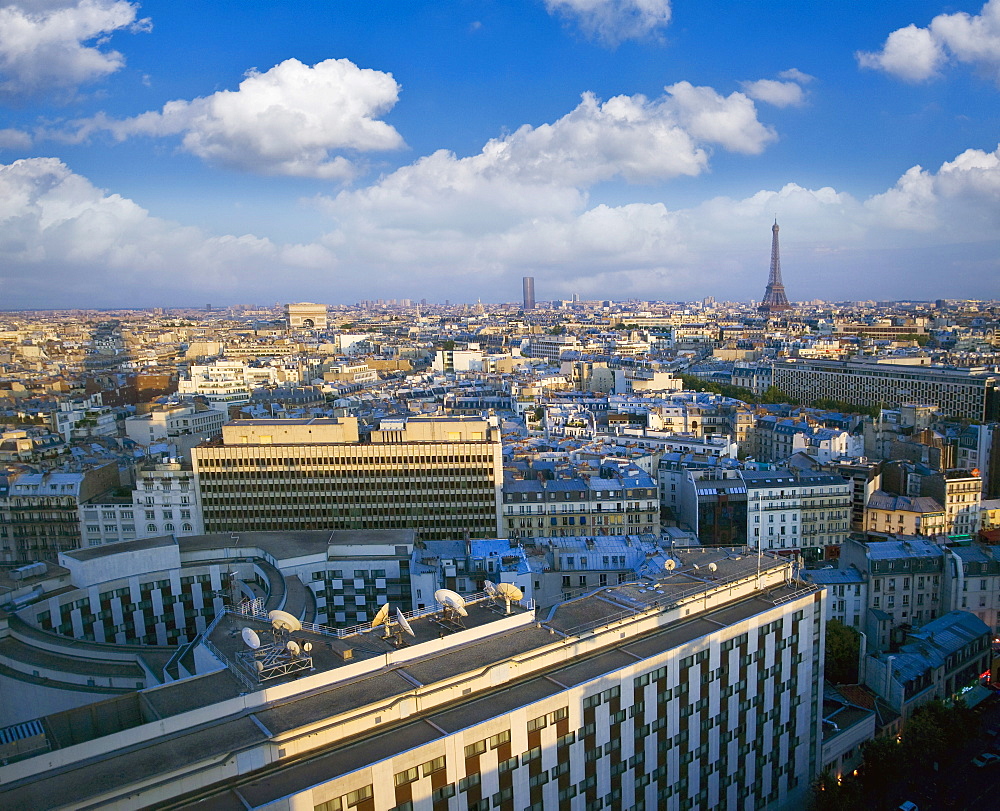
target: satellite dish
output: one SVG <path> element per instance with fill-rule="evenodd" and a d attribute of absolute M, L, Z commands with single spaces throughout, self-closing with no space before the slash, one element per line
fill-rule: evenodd
<path fill-rule="evenodd" d="M 293 640 L 291 640 L 286 643 L 286 648 L 293 656 L 297 656 L 301 653 L 301 649 L 298 643 Z"/>
<path fill-rule="evenodd" d="M 510 603 L 518 601 L 523 598 L 523 592 L 515 585 L 511 583 L 500 583 L 497 588 L 497 596 L 504 600 L 506 613 L 510 615 Z"/>
<path fill-rule="evenodd" d="M 447 589 L 438 589 L 434 594 L 435 601 L 444 606 L 454 611 L 460 616 L 468 616 L 465 607 L 465 601 L 463 597 L 454 591 Z"/>
<path fill-rule="evenodd" d="M 379 626 L 388 623 L 389 615 L 389 604 L 387 603 L 382 605 L 371 622 L 371 629 L 373 630 Z"/>
<path fill-rule="evenodd" d="M 514 602 L 520 601 L 524 597 L 522 590 L 512 583 L 500 583 L 496 588 L 497 593 L 506 600 Z"/>
<path fill-rule="evenodd" d="M 307 653 L 311 652 L 313 645 L 311 641 L 307 641 L 302 644 L 301 649 Z"/>
<path fill-rule="evenodd" d="M 492 597 L 496 595 L 497 589 L 496 585 L 490 580 L 486 580 L 484 583 L 484 590 L 488 595 Z"/>
<path fill-rule="evenodd" d="M 261 641 L 257 633 L 252 628 L 244 627 L 241 632 L 241 635 L 244 642 L 249 648 L 256 650 L 261 647 Z"/>
<path fill-rule="evenodd" d="M 693 564 L 693 569 L 697 571 L 698 570 L 700 569 L 699 565 L 697 564 Z"/>
<path fill-rule="evenodd" d="M 708 564 L 708 567 L 709 571 L 713 572 L 717 571 L 718 567 L 716 563 L 714 562 L 713 562 Z"/>
<path fill-rule="evenodd" d="M 293 632 L 301 630 L 301 622 L 293 615 L 287 612 L 279 610 L 273 610 L 269 612 L 268 617 L 273 627 L 278 630 Z"/>
<path fill-rule="evenodd" d="M 677 562 L 672 558 L 668 558 L 665 562 L 663 567 L 665 571 L 672 571 L 676 568 Z"/>
<path fill-rule="evenodd" d="M 411 636 L 416 636 L 411 626 L 400 609 L 397 606 L 396 613 L 396 620 L 398 624 L 405 632 Z"/>
<path fill-rule="evenodd" d="M 264 665 L 262 661 L 256 659 L 255 664 L 256 670 L 259 672 L 263 672 L 264 668 Z"/>

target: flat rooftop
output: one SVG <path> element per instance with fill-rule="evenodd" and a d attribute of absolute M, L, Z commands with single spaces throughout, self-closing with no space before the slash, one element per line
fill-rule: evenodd
<path fill-rule="evenodd" d="M 778 558 L 748 556 L 746 550 L 675 551 L 677 567 L 660 578 L 601 590 L 556 607 L 548 621 L 538 623 L 531 610 L 514 604 L 513 616 L 505 615 L 505 604 L 483 597 L 467 602 L 467 617 L 444 617 L 440 609 L 410 618 L 413 637 L 391 625 L 388 639 L 382 626 L 339 637 L 316 629 L 291 632 L 292 639 L 311 642 L 314 668 L 331 674 L 328 682 L 265 704 L 250 701 L 249 708 L 204 724 L 149 738 L 145 744 L 116 750 L 0 786 L 0 806 L 5 808 L 84 807 L 105 791 L 128 791 L 135 774 L 147 779 L 261 744 L 278 735 L 306 728 L 317 731 L 342 725 L 349 712 L 364 718 L 373 705 L 409 695 L 422 686 L 467 677 L 489 666 L 576 639 L 571 629 L 662 610 L 736 580 L 788 565 Z M 606 644 L 590 653 L 525 671 L 525 675 L 391 724 L 370 726 L 366 733 L 325 746 L 277 769 L 220 783 L 196 804 L 202 809 L 256 807 L 551 696 L 570 686 L 580 685 L 752 617 L 818 587 L 777 580 L 771 572 L 772 586 L 715 608 L 661 625 L 621 643 L 617 633 L 606 634 Z M 153 713 L 161 718 L 234 696 L 233 668 L 141 692 Z M 255 656 L 242 640 L 242 628 L 252 627 L 265 645 L 276 642 L 265 619 L 227 613 L 213 627 L 210 640 L 228 660 L 235 661 L 239 652 Z M 338 680 L 337 670 L 369 660 L 373 668 L 361 674 L 353 667 Z M 263 685 L 287 683 L 303 675 L 290 674 Z M 354 658 L 346 662 L 338 652 L 350 647 Z M 161 807 L 192 807 L 184 799 Z M 244 685 L 252 675 L 243 669 Z"/>
<path fill-rule="evenodd" d="M 244 546 L 260 548 L 281 560 L 324 553 L 329 547 L 359 545 L 380 546 L 413 545 L 415 541 L 415 531 L 411 529 L 379 530 L 363 529 L 359 530 L 311 530 L 268 532 L 261 531 L 221 533 L 181 537 L 176 540 L 181 553 L 205 551 Z M 120 548 L 121 544 L 112 545 Z"/>

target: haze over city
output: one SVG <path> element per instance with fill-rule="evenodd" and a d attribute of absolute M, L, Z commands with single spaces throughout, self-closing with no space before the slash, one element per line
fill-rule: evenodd
<path fill-rule="evenodd" d="M 345 302 L 382 296 L 436 300 L 517 301 L 521 275 L 535 276 L 540 298 L 759 299 L 766 281 L 770 226 L 776 216 L 782 227 L 784 280 L 792 300 L 990 298 L 998 295 L 1000 2 L 817 3 L 804 15 L 800 2 L 724 3 L 550 0 L 416 4 L 308 2 L 262 4 L 252 12 L 236 4 L 45 0 L 0 7 L 0 246 L 3 308 L 159 306 L 286 300 Z"/>

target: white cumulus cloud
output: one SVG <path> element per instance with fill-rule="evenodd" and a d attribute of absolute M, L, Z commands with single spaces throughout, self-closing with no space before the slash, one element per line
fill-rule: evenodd
<path fill-rule="evenodd" d="M 575 21 L 586 35 L 610 45 L 616 45 L 626 40 L 643 39 L 656 34 L 669 23 L 671 16 L 671 0 L 545 0 L 545 4 L 550 13 Z"/>
<path fill-rule="evenodd" d="M 857 57 L 863 67 L 880 69 L 906 81 L 919 82 L 934 77 L 949 60 L 972 65 L 1000 85 L 1000 0 L 988 0 L 977 15 L 961 12 L 937 15 L 925 29 L 912 24 L 891 33 L 880 52 L 858 52 Z"/>
<path fill-rule="evenodd" d="M 135 136 L 181 136 L 183 149 L 209 162 L 260 174 L 346 179 L 357 172 L 353 161 L 338 152 L 362 152 L 397 149 L 405 145 L 401 136 L 393 127 L 378 118 L 393 107 L 398 98 L 399 88 L 391 74 L 359 67 L 346 59 L 330 59 L 311 66 L 291 58 L 264 72 L 250 71 L 235 91 L 223 90 L 206 97 L 168 102 L 160 111 L 150 112 L 125 120 L 112 120 L 102 116 L 79 123 L 79 137 L 105 129 L 121 140 Z"/>
<path fill-rule="evenodd" d="M 798 106 L 804 103 L 805 95 L 801 85 L 794 81 L 783 81 L 767 79 L 742 82 L 741 85 L 746 95 L 755 100 L 767 103 L 777 107 Z"/>
<path fill-rule="evenodd" d="M 598 183 L 618 179 L 636 184 L 697 175 L 707 170 L 712 146 L 749 154 L 759 153 L 776 135 L 758 120 L 753 102 L 740 92 L 724 97 L 712 89 L 683 82 L 667 87 L 665 95 L 652 100 L 640 95 L 615 97 L 603 102 L 588 92 L 577 107 L 553 123 L 534 127 L 526 125 L 504 137 L 491 139 L 477 155 L 460 158 L 444 149 L 393 172 L 366 188 L 344 191 L 327 204 L 334 216 L 350 219 L 359 229 L 367 226 L 358 217 L 371 218 L 392 229 L 396 239 L 407 232 L 423 243 L 428 232 L 487 229 L 514 224 L 527 217 L 547 219 L 581 209 L 587 199 L 583 191 Z"/>
<path fill-rule="evenodd" d="M 149 31 L 149 19 L 137 19 L 138 4 L 121 0 L 79 0 L 75 2 L 35 2 L 24 0 L 5 4 L 0 9 L 0 95 L 12 99 L 32 97 L 45 93 L 56 100 L 69 98 L 79 86 L 105 77 L 123 67 L 125 60 L 121 53 L 107 47 L 107 37 L 117 31 Z"/>

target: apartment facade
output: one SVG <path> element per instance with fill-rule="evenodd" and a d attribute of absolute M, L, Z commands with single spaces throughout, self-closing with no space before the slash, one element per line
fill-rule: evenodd
<path fill-rule="evenodd" d="M 178 460 L 150 461 L 136 470 L 136 487 L 122 495 L 117 489 L 106 491 L 81 504 L 79 510 L 81 546 L 87 547 L 166 535 L 178 537 L 203 534 L 204 528 L 191 465 Z"/>
<path fill-rule="evenodd" d="M 850 531 L 851 485 L 840 476 L 829 474 L 793 474 L 787 471 L 744 471 L 740 474 L 745 483 L 747 495 L 747 536 L 749 545 L 788 554 L 799 552 L 808 560 L 836 557 Z"/>
<path fill-rule="evenodd" d="M 899 496 L 881 491 L 876 491 L 871 495 L 865 508 L 865 530 L 915 536 L 932 536 L 941 535 L 946 532 L 947 524 L 944 508 L 934 499 L 928 496 L 915 497 Z"/>
<path fill-rule="evenodd" d="M 503 532 L 507 537 L 523 539 L 569 537 L 589 534 L 595 536 L 618 536 L 659 532 L 659 498 L 656 481 L 649 475 L 636 469 L 633 475 L 617 478 L 524 479 L 508 478 L 504 481 L 502 514 Z"/>
<path fill-rule="evenodd" d="M 382 420 L 379 428 L 362 435 L 355 417 L 334 419 L 242 420 L 225 425 L 221 442 L 206 443 L 191 450 L 205 532 L 273 531 L 317 529 L 415 529 L 424 540 L 503 535 L 499 519 L 502 478 L 502 455 L 498 422 L 464 417 Z"/>
<path fill-rule="evenodd" d="M 849 538 L 841 551 L 840 568 L 852 567 L 861 572 L 867 583 L 866 624 L 863 629 L 868 634 L 869 650 L 885 650 L 891 644 L 893 631 L 901 626 L 919 627 L 935 619 L 947 610 L 942 594 L 945 577 L 945 550 L 933 542 L 917 538 L 876 540 L 862 536 Z"/>
<path fill-rule="evenodd" d="M 101 467 L 81 472 L 22 473 L 5 479 L 5 487 L 0 489 L 0 562 L 22 564 L 38 561 L 56 562 L 59 553 L 79 547 L 82 541 L 79 506 L 85 501 L 119 484 L 119 470 L 114 462 Z"/>

